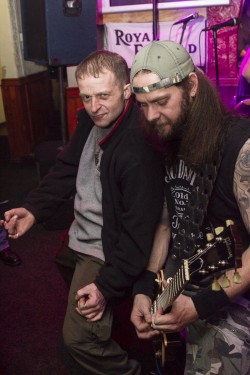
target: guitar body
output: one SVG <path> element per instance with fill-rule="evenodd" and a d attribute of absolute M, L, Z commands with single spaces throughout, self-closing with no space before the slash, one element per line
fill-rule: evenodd
<path fill-rule="evenodd" d="M 175 374 L 175 375 L 184 373 L 184 361 L 180 361 L 180 358 L 185 358 L 185 341 L 183 337 L 182 338 L 182 333 L 174 332 L 175 333 L 162 334 L 158 337 L 153 339 L 153 347 L 155 359 L 155 366 L 157 375 L 167 375 L 168 373 Z"/>

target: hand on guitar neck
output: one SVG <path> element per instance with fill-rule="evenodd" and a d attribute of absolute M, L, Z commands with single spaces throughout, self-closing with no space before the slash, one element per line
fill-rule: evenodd
<path fill-rule="evenodd" d="M 150 298 L 141 294 L 137 294 L 134 300 L 134 304 L 133 309 L 131 316 L 131 320 L 135 327 L 137 335 L 140 339 L 151 339 L 162 333 L 160 331 L 169 332 L 176 332 L 181 330 L 185 326 L 198 319 L 197 313 L 191 298 L 181 294 L 173 303 L 171 310 L 168 314 L 164 313 L 162 308 L 159 308 L 156 313 L 152 315 L 151 310 L 152 302 Z"/>
<path fill-rule="evenodd" d="M 159 308 L 152 316 L 151 310 L 152 302 L 150 298 L 141 294 L 137 294 L 134 300 L 134 304 L 133 309 L 131 316 L 131 320 L 135 327 L 137 335 L 141 339 L 151 339 L 162 333 L 160 331 L 170 332 L 174 332 L 179 331 L 185 326 L 198 319 L 197 313 L 191 298 L 181 294 L 173 303 L 171 310 L 168 314 L 164 313 L 162 308 Z"/>
<path fill-rule="evenodd" d="M 181 293 L 173 303 L 171 309 L 168 313 L 164 313 L 163 308 L 159 308 L 156 313 L 152 315 L 152 328 L 158 331 L 163 331 L 167 333 L 172 332 L 178 332 L 191 323 L 199 318 L 191 298 L 182 294 Z"/>
<path fill-rule="evenodd" d="M 152 319 L 153 317 L 151 311 L 152 302 L 150 298 L 147 296 L 142 294 L 138 294 L 135 296 L 133 308 L 131 316 L 131 320 L 135 327 L 137 335 L 140 339 L 150 339 L 160 334 L 160 332 L 152 328 Z"/>

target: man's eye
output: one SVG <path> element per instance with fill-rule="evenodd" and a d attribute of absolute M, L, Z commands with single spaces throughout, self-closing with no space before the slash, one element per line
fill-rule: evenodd
<path fill-rule="evenodd" d="M 102 99 L 106 99 L 110 96 L 107 94 L 101 94 L 100 97 Z"/>
<path fill-rule="evenodd" d="M 146 108 L 147 104 L 145 103 L 137 102 L 137 103 L 140 108 Z"/>
<path fill-rule="evenodd" d="M 91 96 L 86 95 L 82 95 L 84 96 L 81 96 L 83 102 L 86 102 L 90 100 Z"/>
<path fill-rule="evenodd" d="M 167 104 L 167 99 L 165 99 L 157 101 L 157 103 L 159 106 L 163 106 Z"/>

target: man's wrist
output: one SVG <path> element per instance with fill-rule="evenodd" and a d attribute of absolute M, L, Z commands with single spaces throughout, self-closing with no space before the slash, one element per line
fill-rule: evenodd
<path fill-rule="evenodd" d="M 133 295 L 134 296 L 138 294 L 142 294 L 146 295 L 152 299 L 150 300 L 154 300 L 155 296 L 156 281 L 155 283 L 155 281 L 157 277 L 156 273 L 153 272 L 148 270 L 145 270 L 135 283 L 133 289 L 132 293 Z"/>
<path fill-rule="evenodd" d="M 210 286 L 202 290 L 195 295 L 191 297 L 200 319 L 206 319 L 213 315 L 214 314 L 219 310 L 225 307 L 230 304 L 231 301 L 225 292 L 223 288 L 222 288 L 218 291 L 213 291 Z"/>

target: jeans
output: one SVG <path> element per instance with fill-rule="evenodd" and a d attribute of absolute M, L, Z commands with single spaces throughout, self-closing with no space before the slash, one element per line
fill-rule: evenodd
<path fill-rule="evenodd" d="M 0 251 L 2 251 L 9 247 L 9 243 L 7 231 L 2 227 L 0 227 Z"/>

